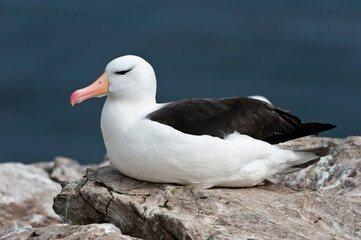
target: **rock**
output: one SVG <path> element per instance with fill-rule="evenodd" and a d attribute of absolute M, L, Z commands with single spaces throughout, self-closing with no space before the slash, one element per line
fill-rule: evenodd
<path fill-rule="evenodd" d="M 43 226 L 52 223 L 59 223 L 60 221 L 59 217 L 52 211 L 53 197 L 55 196 L 60 192 L 61 188 L 59 184 L 51 180 L 47 172 L 40 168 L 35 166 L 18 163 L 4 163 L 0 165 L 0 225 L 10 223 L 15 220 L 19 220 L 27 222 L 33 226 Z"/>
<path fill-rule="evenodd" d="M 304 170 L 290 174 L 276 176 L 270 179 L 273 183 L 281 184 L 295 190 L 301 191 L 310 190 L 317 190 L 326 191 L 329 193 L 353 196 L 361 196 L 361 137 L 349 137 L 345 139 L 319 138 L 311 137 L 306 137 L 280 144 L 281 147 L 290 149 L 298 149 L 314 147 L 323 145 L 330 147 L 330 155 L 324 157 L 317 163 Z"/>
<path fill-rule="evenodd" d="M 52 223 L 61 223 L 60 219 L 52 209 L 53 199 L 61 190 L 60 182 L 73 181 L 83 177 L 87 168 L 97 169 L 98 165 L 87 165 L 83 166 L 74 160 L 63 157 L 55 157 L 53 161 L 49 162 L 42 162 L 26 165 L 19 163 L 6 163 L 0 164 L 0 225 L 10 223 L 14 221 L 24 221 L 35 227 L 48 225 Z M 100 165 L 105 166 L 110 164 L 107 160 Z"/>
<path fill-rule="evenodd" d="M 10 240 L 21 239 L 29 239 L 32 234 L 32 226 L 25 222 L 19 221 L 14 221 L 12 224 L 0 225 L 0 239 L 3 240 L 12 239 Z"/>
<path fill-rule="evenodd" d="M 112 224 L 100 224 L 80 225 L 56 224 L 45 227 L 37 228 L 33 228 L 25 222 L 14 222 L 13 224 L 9 224 L 4 226 L 0 226 L 0 240 L 15 239 L 24 239 L 33 240 L 42 239 L 53 240 L 57 239 L 72 240 L 78 240 L 80 239 L 85 240 L 92 239 L 127 240 L 136 239 L 129 236 L 122 235 L 121 231 Z"/>
<path fill-rule="evenodd" d="M 32 164 L 35 166 L 42 168 L 46 171 L 48 172 L 49 176 L 53 181 L 61 183 L 61 182 L 65 181 L 70 182 L 68 181 L 73 181 L 83 177 L 87 168 L 95 169 L 99 166 L 95 165 L 81 165 L 76 161 L 72 159 L 58 156 L 59 157 L 55 157 L 53 161 L 49 162 L 43 162 Z"/>
<path fill-rule="evenodd" d="M 76 240 L 80 239 L 84 240 L 89 239 L 126 240 L 136 239 L 129 236 L 122 235 L 121 231 L 118 228 L 111 224 L 99 224 L 79 225 L 57 224 L 46 227 L 35 229 L 33 233 L 34 239 L 57 239 Z"/>
<path fill-rule="evenodd" d="M 124 176 L 111 166 L 107 166 L 94 171 L 90 170 L 83 179 L 63 186 L 63 190 L 54 200 L 54 209 L 66 223 L 79 224 L 104 223 L 111 223 L 118 227 L 125 234 L 146 239 L 361 239 L 361 201 L 360 196 L 345 196 L 312 191 L 298 192 L 288 188 L 268 182 L 263 186 L 248 188 L 223 188 L 201 189 L 190 186 L 181 186 L 169 184 L 159 184 L 140 181 Z"/>

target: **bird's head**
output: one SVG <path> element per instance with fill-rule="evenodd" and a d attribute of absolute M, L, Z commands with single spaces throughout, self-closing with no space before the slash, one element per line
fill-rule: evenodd
<path fill-rule="evenodd" d="M 156 84 L 155 74 L 152 66 L 143 59 L 137 56 L 127 55 L 115 59 L 108 63 L 103 74 L 92 84 L 87 87 L 75 91 L 71 96 L 70 101 L 73 106 L 76 104 L 93 97 L 99 97 L 107 95 L 111 98 L 118 99 L 124 101 L 155 100 Z"/>

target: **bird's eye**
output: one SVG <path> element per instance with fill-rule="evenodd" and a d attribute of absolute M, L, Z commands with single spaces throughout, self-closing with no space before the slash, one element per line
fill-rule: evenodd
<path fill-rule="evenodd" d="M 114 72 L 119 75 L 124 75 L 131 70 L 126 70 L 128 71 L 120 71 Z"/>

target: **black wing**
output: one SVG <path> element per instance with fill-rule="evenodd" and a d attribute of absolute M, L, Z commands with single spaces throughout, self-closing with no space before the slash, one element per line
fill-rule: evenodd
<path fill-rule="evenodd" d="M 302 123 L 298 117 L 292 115 L 281 109 L 262 101 L 245 97 L 238 97 L 234 98 L 214 99 L 189 99 L 171 103 L 156 111 L 151 113 L 147 117 L 151 120 L 156 121 L 170 126 L 185 133 L 195 135 L 208 135 L 216 137 L 223 138 L 236 131 L 267 142 L 274 144 L 309 135 L 314 134 L 334 128 L 335 126 L 331 124 L 315 123 Z"/>

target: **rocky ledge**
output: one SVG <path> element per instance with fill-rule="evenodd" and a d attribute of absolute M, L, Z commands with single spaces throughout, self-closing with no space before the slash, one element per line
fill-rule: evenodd
<path fill-rule="evenodd" d="M 67 240 L 106 239 L 114 240 L 137 239 L 132 237 L 123 235 L 119 229 L 111 224 L 100 224 L 78 225 L 61 224 L 61 218 L 52 210 L 53 199 L 61 190 L 61 182 L 73 181 L 83 177 L 86 169 L 95 169 L 99 166 L 92 165 L 84 166 L 80 165 L 74 160 L 62 157 L 57 157 L 52 161 L 26 165 L 19 163 L 6 163 L 0 164 L 0 240 L 34 239 L 63 239 Z M 107 165 L 106 162 L 101 165 Z"/>
<path fill-rule="evenodd" d="M 361 239 L 361 137 L 350 137 L 346 139 L 338 139 L 307 137 L 281 144 L 285 148 L 300 148 L 324 145 L 330 147 L 331 153 L 312 166 L 300 172 L 274 177 L 261 186 L 250 188 L 223 188 L 201 189 L 190 186 L 182 186 L 170 184 L 158 184 L 140 181 L 124 176 L 110 166 L 89 168 L 83 177 L 85 168 L 70 160 L 62 159 L 47 163 L 28 165 L 13 163 L 0 164 L 0 239 L 134 239 L 138 238 L 147 239 Z M 49 208 L 55 195 L 53 208 L 60 218 Z"/>

